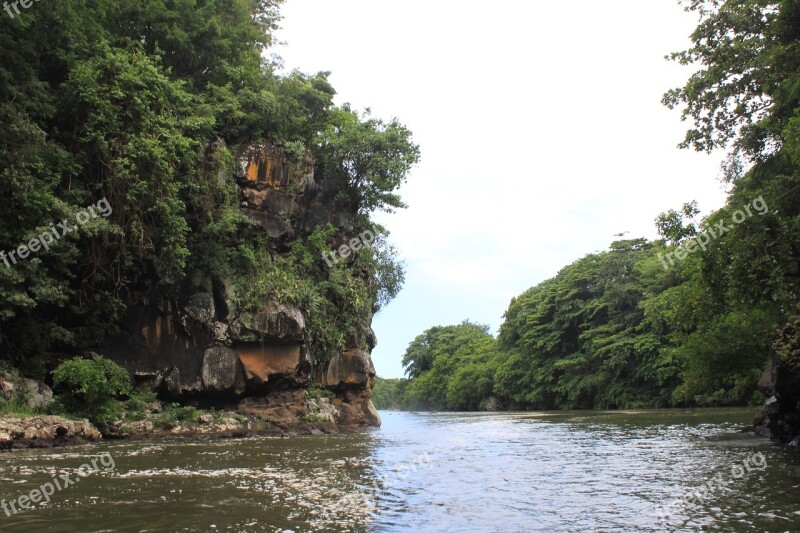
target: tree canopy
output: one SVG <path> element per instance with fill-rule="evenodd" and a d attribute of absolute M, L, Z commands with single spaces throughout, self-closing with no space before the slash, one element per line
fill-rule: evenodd
<path fill-rule="evenodd" d="M 372 313 L 396 294 L 403 282 L 402 267 L 382 233 L 383 245 L 361 252 L 355 264 L 328 270 L 310 260 L 340 228 L 317 227 L 298 237 L 295 253 L 280 258 L 271 252 L 240 210 L 233 155 L 243 144 L 274 141 L 291 157 L 313 156 L 319 176 L 339 192 L 338 205 L 357 216 L 357 232 L 372 224 L 368 218 L 375 210 L 403 207 L 397 191 L 420 154 L 408 131 L 398 120 L 386 122 L 333 103 L 335 92 L 326 73 L 282 73 L 277 61 L 265 59 L 280 19 L 280 0 L 101 0 L 37 4 L 15 17 L 0 16 L 0 190 L 5 206 L 0 213 L 0 250 L 13 250 L 54 223 L 105 197 L 113 208 L 113 215 L 81 227 L 53 247 L 10 269 L 0 263 L 0 347 L 17 365 L 51 351 L 77 353 L 100 342 L 124 312 L 131 291 L 153 277 L 173 286 L 197 270 L 234 279 L 254 292 L 279 282 L 295 283 L 279 294 L 303 306 L 320 346 L 339 346 L 345 333 L 332 331 L 329 321 L 368 323 Z"/>

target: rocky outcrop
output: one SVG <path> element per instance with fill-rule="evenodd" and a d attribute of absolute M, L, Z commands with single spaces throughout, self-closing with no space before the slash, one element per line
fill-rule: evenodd
<path fill-rule="evenodd" d="M 759 382 L 759 389 L 770 396 L 763 409 L 757 412 L 754 418 L 754 425 L 758 434 L 769 437 L 772 441 L 790 443 L 796 446 L 800 445 L 800 372 L 775 360 Z"/>
<path fill-rule="evenodd" d="M 305 398 L 296 397 L 296 393 L 315 383 L 334 392 L 342 406 L 336 414 L 337 422 L 347 425 L 374 425 L 380 422 L 369 400 L 376 375 L 369 352 L 377 342 L 373 333 L 342 332 L 351 347 L 338 354 L 312 354 L 307 344 L 307 321 L 300 308 L 268 294 L 255 308 L 239 309 L 236 286 L 231 280 L 220 279 L 203 272 L 195 272 L 178 287 L 157 278 L 131 296 L 126 317 L 100 352 L 130 370 L 140 388 L 150 390 L 171 401 L 236 405 L 246 412 L 260 412 L 278 419 L 296 418 L 298 409 L 306 409 Z M 355 214 L 337 203 L 338 185 L 318 178 L 313 159 L 308 155 L 291 157 L 276 143 L 267 142 L 242 147 L 237 153 L 235 179 L 240 191 L 240 210 L 256 224 L 245 231 L 262 231 L 276 255 L 287 252 L 296 238 L 307 235 L 320 225 L 331 224 L 339 228 L 343 235 L 353 231 Z"/>
<path fill-rule="evenodd" d="M 304 341 L 305 327 L 305 319 L 301 311 L 296 307 L 267 298 L 257 311 L 249 313 L 241 313 L 236 321 L 232 325 L 234 329 L 230 336 L 239 342 L 256 342 L 266 339 L 279 343 L 294 342 L 298 343 Z"/>
<path fill-rule="evenodd" d="M 309 153 L 297 158 L 287 155 L 277 143 L 265 142 L 242 147 L 237 154 L 236 175 L 242 194 L 242 211 L 261 226 L 270 237 L 287 244 L 297 235 L 310 232 L 320 225 L 330 224 L 351 232 L 354 224 L 354 214 L 345 209 L 338 208 L 333 200 L 338 192 L 337 185 L 317 178 L 314 162 Z"/>
<path fill-rule="evenodd" d="M 246 398 L 239 402 L 235 410 L 239 412 L 257 415 L 265 420 L 284 427 L 290 427 L 296 424 L 298 420 L 307 414 L 305 404 L 307 395 L 305 390 L 294 390 L 274 391 L 263 396 Z"/>
<path fill-rule="evenodd" d="M 371 401 L 371 397 L 376 377 L 376 372 L 369 353 L 361 349 L 350 349 L 333 356 L 327 367 L 318 369 L 315 375 L 315 382 L 337 392 L 337 397 L 331 402 L 338 410 L 337 423 L 346 426 L 360 425 L 367 426 L 381 426 L 380 416 Z"/>
<path fill-rule="evenodd" d="M 334 355 L 325 369 L 321 369 L 315 380 L 318 384 L 334 389 L 361 388 L 373 388 L 376 372 L 369 353 L 360 349 L 351 349 Z"/>
<path fill-rule="evenodd" d="M 763 409 L 755 414 L 754 423 L 757 433 L 768 436 L 774 441 L 790 443 L 795 446 L 800 445 L 800 317 L 796 317 L 785 325 L 773 344 L 771 362 L 759 381 L 758 389 L 769 397 Z"/>
<path fill-rule="evenodd" d="M 52 402 L 53 398 L 53 392 L 46 384 L 31 379 L 25 378 L 14 372 L 5 372 L 0 374 L 0 397 L 7 402 L 23 404 L 32 409 L 44 408 Z"/>
<path fill-rule="evenodd" d="M 25 448 L 45 448 L 70 444 L 92 442 L 100 440 L 102 436 L 96 428 L 86 420 L 70 420 L 56 416 L 42 416 L 15 418 L 7 416 L 0 418 L 0 449 Z"/>
<path fill-rule="evenodd" d="M 211 393 L 231 393 L 240 396 L 245 390 L 245 377 L 243 364 L 236 352 L 229 348 L 222 346 L 214 346 L 205 350 L 203 358 L 202 373 L 202 382 L 205 391 Z"/>

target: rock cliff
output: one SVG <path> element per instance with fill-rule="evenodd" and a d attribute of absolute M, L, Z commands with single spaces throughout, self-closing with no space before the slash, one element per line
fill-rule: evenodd
<path fill-rule="evenodd" d="M 369 354 L 376 342 L 373 334 L 365 335 L 355 331 L 340 332 L 353 345 L 335 353 L 314 353 L 308 341 L 307 318 L 298 306 L 268 293 L 255 307 L 241 308 L 233 280 L 218 278 L 199 268 L 178 285 L 154 276 L 129 295 L 126 318 L 98 351 L 130 370 L 138 387 L 157 392 L 164 399 L 233 408 L 246 412 L 273 413 L 277 408 L 303 416 L 310 414 L 305 389 L 314 384 L 334 394 L 335 422 L 341 425 L 380 425 L 380 420 L 370 400 L 376 373 Z M 247 231 L 261 233 L 275 254 L 287 253 L 296 239 L 310 234 L 315 228 L 329 224 L 338 229 L 342 243 L 353 235 L 355 215 L 337 203 L 335 186 L 318 177 L 310 155 L 294 160 L 275 142 L 248 145 L 237 151 L 234 176 L 224 177 L 237 183 L 241 212 L 253 222 Z"/>

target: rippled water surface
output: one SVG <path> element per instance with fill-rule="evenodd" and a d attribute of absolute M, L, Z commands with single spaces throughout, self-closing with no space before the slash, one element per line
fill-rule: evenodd
<path fill-rule="evenodd" d="M 109 452 L 115 465 L 90 474 L 24 512 L 8 516 L 0 509 L 0 530 L 7 531 L 472 531 L 480 532 L 559 531 L 800 531 L 800 452 L 772 444 L 739 431 L 751 418 L 751 410 L 700 410 L 692 411 L 490 414 L 425 414 L 383 413 L 384 428 L 337 435 L 193 442 L 181 441 L 120 442 L 65 450 L 7 452 L 0 455 L 0 498 L 14 500 L 67 472 L 76 480 L 78 467 Z"/>

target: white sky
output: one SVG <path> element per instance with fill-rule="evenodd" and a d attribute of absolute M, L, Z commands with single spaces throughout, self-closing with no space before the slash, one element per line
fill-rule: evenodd
<path fill-rule="evenodd" d="M 693 70 L 664 60 L 664 54 L 688 47 L 696 16 L 685 13 L 675 0 L 576 0 L 571 2 L 440 0 L 286 0 L 278 53 L 288 68 L 308 72 L 331 71 L 338 103 L 350 102 L 357 110 L 370 107 L 378 118 L 399 117 L 414 133 L 423 157 L 400 192 L 410 209 L 376 218 L 392 232 L 391 239 L 408 265 L 405 289 L 373 322 L 380 342 L 372 356 L 381 377 L 402 377 L 401 359 L 409 342 L 428 328 L 469 319 L 498 329 L 510 299 L 586 254 L 607 249 L 617 233 L 655 238 L 654 220 L 659 213 L 696 198 L 704 215 L 724 204 L 725 194 L 719 182 L 721 155 L 708 155 L 676 149 L 687 124 L 659 102 L 664 91 L 681 84 Z"/>

